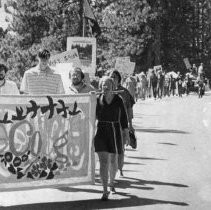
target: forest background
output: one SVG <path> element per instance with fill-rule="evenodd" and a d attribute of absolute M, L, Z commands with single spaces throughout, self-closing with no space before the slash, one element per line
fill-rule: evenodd
<path fill-rule="evenodd" d="M 147 71 L 150 68 L 156 65 L 162 65 L 166 71 L 179 71 L 183 73 L 187 72 L 183 59 L 188 57 L 191 64 L 195 63 L 198 67 L 201 62 L 204 63 L 206 75 L 211 79 L 211 0 L 105 0 L 94 0 L 89 1 L 101 29 L 101 34 L 97 38 L 97 68 L 107 69 L 114 66 L 116 57 L 123 56 L 130 56 L 132 62 L 136 62 L 135 72 Z M 7 29 L 0 28 L 0 61 L 6 63 L 10 71 L 8 77 L 19 85 L 24 72 L 37 64 L 36 56 L 38 49 L 45 47 L 53 54 L 66 51 L 66 45 L 67 37 L 76 36 L 82 36 L 82 0 L 22 0 L 20 1 L 8 0 L 5 6 L 5 10 L 10 17 Z"/>

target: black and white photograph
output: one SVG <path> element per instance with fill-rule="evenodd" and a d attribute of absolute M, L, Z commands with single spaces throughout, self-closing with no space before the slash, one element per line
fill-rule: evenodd
<path fill-rule="evenodd" d="M 0 0 L 0 210 L 156 210 L 211 210 L 211 54 L 211 0 Z"/>

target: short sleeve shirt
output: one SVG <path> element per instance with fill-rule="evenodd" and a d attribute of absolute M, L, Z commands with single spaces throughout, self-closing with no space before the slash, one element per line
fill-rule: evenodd
<path fill-rule="evenodd" d="M 21 91 L 25 93 L 35 95 L 35 94 L 39 95 L 48 94 L 65 94 L 62 80 L 60 74 L 56 74 L 52 68 L 51 70 L 50 66 L 45 72 L 39 71 L 38 66 L 36 67 L 31 69 L 25 72 L 21 85 L 20 90 Z"/>
<path fill-rule="evenodd" d="M 4 85 L 0 87 L 0 95 L 19 95 L 19 91 L 15 82 L 7 80 L 6 80 Z"/>

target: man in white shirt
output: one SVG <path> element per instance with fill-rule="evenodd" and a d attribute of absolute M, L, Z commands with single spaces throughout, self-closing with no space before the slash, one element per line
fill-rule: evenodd
<path fill-rule="evenodd" d="M 201 63 L 198 69 L 198 76 L 200 76 L 204 75 L 203 63 Z"/>
<path fill-rule="evenodd" d="M 71 72 L 70 71 L 69 77 L 71 81 L 71 83 L 69 87 L 69 89 L 66 94 L 72 94 L 70 95 L 74 94 L 83 93 L 88 93 L 92 91 L 96 91 L 94 87 L 91 85 L 85 83 L 84 81 L 84 77 L 85 77 L 83 72 L 82 72 L 81 68 L 77 67 Z"/>
<path fill-rule="evenodd" d="M 48 64 L 49 62 L 50 57 L 50 53 L 48 50 L 44 49 L 45 50 L 41 50 L 38 52 L 38 56 L 39 64 L 35 67 L 30 69 L 25 72 L 22 81 L 20 89 L 21 93 L 35 95 L 58 94 L 64 94 L 64 89 L 62 80 L 60 74 L 56 74 L 53 69 L 50 68 Z"/>
<path fill-rule="evenodd" d="M 19 95 L 19 91 L 15 82 L 11 81 L 5 79 L 6 74 L 8 70 L 8 69 L 5 65 L 0 63 L 0 95 Z"/>

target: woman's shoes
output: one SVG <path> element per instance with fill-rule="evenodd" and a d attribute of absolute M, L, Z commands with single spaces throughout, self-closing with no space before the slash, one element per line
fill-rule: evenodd
<path fill-rule="evenodd" d="M 115 186 L 111 186 L 110 188 L 110 192 L 111 190 L 112 194 L 115 194 L 116 192 L 115 188 L 113 187 Z"/>
<path fill-rule="evenodd" d="M 104 192 L 101 198 L 102 201 L 108 201 L 108 199 L 110 192 Z"/>

